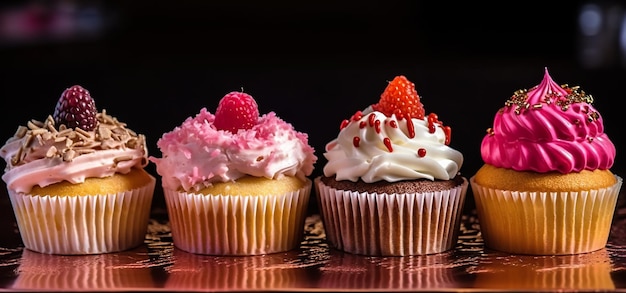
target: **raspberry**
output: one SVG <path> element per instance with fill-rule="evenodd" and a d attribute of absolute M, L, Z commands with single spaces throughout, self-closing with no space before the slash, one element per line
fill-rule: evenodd
<path fill-rule="evenodd" d="M 224 96 L 219 103 L 215 115 L 214 126 L 219 130 L 227 130 L 235 134 L 240 129 L 246 130 L 251 128 L 256 125 L 259 117 L 258 105 L 251 95 L 241 92 L 231 92 Z"/>
<path fill-rule="evenodd" d="M 89 131 L 94 130 L 97 124 L 97 118 L 96 120 L 97 110 L 94 101 L 90 95 L 89 91 L 78 85 L 74 85 L 63 92 L 56 105 L 53 116 L 54 120 L 57 125 L 64 124 L 69 128 L 74 128 L 78 127 L 84 130 Z"/>
<path fill-rule="evenodd" d="M 395 114 L 398 120 L 413 118 L 424 119 L 425 111 L 418 95 L 415 89 L 415 85 L 404 76 L 400 75 L 395 77 L 387 86 L 383 93 L 381 94 L 381 98 L 377 104 L 372 105 L 372 108 L 376 111 L 381 112 L 388 116 Z"/>

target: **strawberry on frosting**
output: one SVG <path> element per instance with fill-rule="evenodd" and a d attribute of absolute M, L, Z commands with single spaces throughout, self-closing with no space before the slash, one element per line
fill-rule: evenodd
<path fill-rule="evenodd" d="M 328 160 L 323 170 L 325 177 L 335 176 L 336 180 L 349 180 L 355 182 L 359 179 L 368 183 L 384 180 L 390 182 L 415 179 L 448 180 L 457 176 L 463 162 L 462 154 L 449 146 L 451 133 L 450 127 L 443 124 L 435 113 L 426 114 L 413 83 L 401 75 L 395 77 L 386 87 L 377 103 L 368 107 L 363 111 L 358 111 L 349 119 L 342 122 L 338 137 L 327 144 L 324 155 Z"/>
<path fill-rule="evenodd" d="M 383 113 L 388 116 L 394 114 L 399 119 L 411 118 L 424 119 L 425 111 L 421 102 L 420 97 L 416 91 L 414 83 L 410 81 L 403 75 L 399 75 L 394 78 L 387 86 L 381 95 L 379 102 L 376 104 L 372 105 L 372 109 Z"/>
<path fill-rule="evenodd" d="M 493 127 L 489 128 L 481 144 L 481 154 L 485 163 L 498 167 L 521 171 L 550 172 L 554 171 L 562 173 L 579 172 L 583 170 L 609 169 L 613 164 L 616 153 L 615 146 L 604 132 L 603 118 L 592 105 L 593 98 L 578 87 L 571 87 L 567 85 L 558 85 L 549 74 L 546 67 L 543 79 L 540 84 L 528 90 L 517 90 L 494 117 Z"/>
<path fill-rule="evenodd" d="M 196 116 L 187 118 L 181 125 L 164 134 L 157 143 L 162 153 L 162 158 L 150 157 L 157 167 L 157 172 L 161 175 L 163 186 L 173 190 L 197 191 L 216 182 L 234 181 L 244 176 L 251 176 L 271 178 L 279 178 L 283 176 L 295 176 L 303 180 L 313 172 L 313 166 L 317 159 L 312 148 L 308 143 L 308 135 L 294 130 L 292 125 L 282 120 L 273 111 L 259 116 L 257 105 L 252 96 L 242 92 L 230 92 L 221 99 L 215 114 L 210 113 L 206 108 L 202 108 Z"/>

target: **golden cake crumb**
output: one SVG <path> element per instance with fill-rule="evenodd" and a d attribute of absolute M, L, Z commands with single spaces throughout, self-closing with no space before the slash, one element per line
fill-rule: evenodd
<path fill-rule="evenodd" d="M 289 192 L 296 191 L 304 187 L 306 182 L 302 181 L 296 177 L 289 176 L 285 176 L 279 179 L 270 179 L 262 177 L 245 176 L 236 180 L 235 182 L 222 182 L 216 183 L 199 191 L 198 193 L 218 195 L 220 194 L 227 195 L 259 195 L 282 194 Z"/>
<path fill-rule="evenodd" d="M 477 184 L 486 187 L 504 190 L 529 191 L 542 191 L 551 192 L 568 191 L 596 189 L 610 187 L 616 183 L 616 179 L 613 173 L 609 170 L 596 170 L 592 171 L 586 170 L 567 174 L 563 174 L 556 172 L 543 173 L 524 171 L 517 171 L 509 169 L 495 167 L 485 163 L 477 172 L 474 179 Z"/>
<path fill-rule="evenodd" d="M 129 190 L 141 187 L 147 184 L 151 180 L 151 176 L 144 169 L 136 168 L 132 168 L 130 172 L 126 174 L 121 174 L 117 173 L 112 176 L 104 178 L 86 178 L 84 183 L 77 184 L 73 184 L 67 181 L 64 181 L 47 186 L 46 187 L 34 186 L 30 194 L 35 195 L 69 196 L 80 195 L 110 194 Z"/>

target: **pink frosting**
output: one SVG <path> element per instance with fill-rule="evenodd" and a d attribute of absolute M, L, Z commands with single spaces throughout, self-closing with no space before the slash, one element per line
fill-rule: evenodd
<path fill-rule="evenodd" d="M 613 165 L 616 154 L 615 146 L 604 132 L 603 119 L 592 105 L 593 98 L 577 87 L 560 86 L 553 81 L 546 67 L 543 82 L 530 90 L 517 90 L 498 112 L 494 119 L 493 127 L 488 130 L 481 144 L 481 154 L 484 162 L 493 166 L 521 171 L 549 172 L 556 171 L 562 173 L 579 172 L 583 170 L 608 169 Z"/>
<path fill-rule="evenodd" d="M 216 117 L 204 108 L 194 117 L 189 117 L 179 126 L 162 136 L 157 143 L 163 155 L 162 158 L 150 157 L 149 159 L 157 165 L 157 172 L 161 175 L 163 187 L 175 190 L 182 188 L 186 191 L 198 190 L 213 183 L 231 181 L 247 175 L 259 177 L 276 178 L 283 176 L 297 176 L 303 180 L 312 173 L 317 158 L 314 154 L 314 150 L 308 143 L 308 135 L 295 131 L 291 124 L 285 122 L 271 112 L 260 117 L 257 124 L 248 130 L 240 130 L 236 133 L 217 129 L 212 125 Z"/>

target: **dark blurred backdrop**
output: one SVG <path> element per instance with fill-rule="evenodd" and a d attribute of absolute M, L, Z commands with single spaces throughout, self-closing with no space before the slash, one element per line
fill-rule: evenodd
<path fill-rule="evenodd" d="M 10 137 L 18 126 L 32 119 L 44 119 L 51 114 L 62 90 L 77 83 L 90 90 L 98 107 L 128 123 L 129 127 L 147 135 L 151 155 L 160 156 L 156 143 L 160 136 L 205 107 L 213 113 L 220 98 L 230 91 L 242 89 L 256 98 L 262 114 L 272 110 L 301 131 L 306 132 L 319 158 L 313 177 L 322 173 L 324 144 L 336 136 L 341 121 L 378 100 L 387 82 L 397 75 L 405 75 L 415 83 L 427 113 L 435 112 L 444 123 L 452 127 L 452 146 L 463 152 L 466 158 L 461 172 L 469 178 L 481 165 L 480 142 L 496 111 L 515 90 L 534 86 L 540 82 L 546 66 L 556 82 L 580 86 L 595 97 L 595 106 L 603 116 L 608 133 L 619 150 L 613 171 L 623 175 L 626 147 L 622 105 L 626 80 L 626 5 L 621 1 L 573 1 L 557 4 L 523 1 L 484 4 L 471 1 L 363 1 L 349 2 L 327 1 L 302 2 L 234 1 L 42 1 L 3 1 L 0 5 L 0 95 L 5 105 L 0 120 L 0 139 Z M 162 193 L 158 187 L 154 205 L 163 206 Z M 157 175 L 151 164 L 148 169 Z"/>

